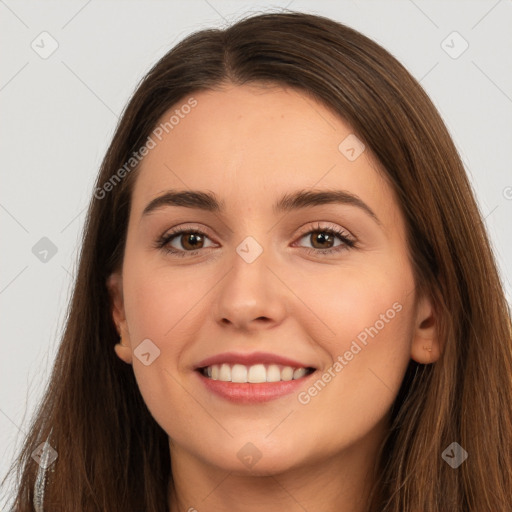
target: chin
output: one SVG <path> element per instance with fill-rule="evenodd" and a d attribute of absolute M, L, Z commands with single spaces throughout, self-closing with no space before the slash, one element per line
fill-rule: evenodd
<path fill-rule="evenodd" d="M 281 444 L 278 445 L 265 439 L 266 434 L 262 434 L 260 438 L 253 441 L 249 441 L 245 440 L 241 442 L 231 440 L 227 447 L 224 443 L 222 453 L 212 454 L 208 457 L 211 464 L 224 471 L 228 471 L 241 476 L 270 476 L 285 472 L 304 464 L 304 453 L 303 446 L 299 449 L 300 442 L 296 445 L 286 447 Z"/>

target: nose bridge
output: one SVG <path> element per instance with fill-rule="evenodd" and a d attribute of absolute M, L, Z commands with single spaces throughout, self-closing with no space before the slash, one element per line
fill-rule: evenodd
<path fill-rule="evenodd" d="M 271 258 L 271 254 L 268 245 L 260 234 L 257 240 L 255 236 L 249 235 L 244 238 L 235 248 L 235 253 L 232 259 L 232 269 L 228 277 L 231 285 L 239 292 L 243 295 L 251 295 L 255 294 L 260 295 L 265 294 L 271 291 L 272 286 L 269 281 L 270 273 L 268 267 Z"/>
<path fill-rule="evenodd" d="M 285 303 L 284 288 L 271 270 L 272 255 L 269 248 L 265 248 L 263 244 L 269 243 L 269 236 L 265 236 L 265 229 L 257 236 L 248 235 L 235 247 L 235 252 L 231 260 L 231 268 L 225 277 L 216 298 L 216 308 L 219 321 L 228 322 L 241 327 L 248 327 L 254 320 L 264 318 L 273 323 L 281 321 L 286 310 Z"/>

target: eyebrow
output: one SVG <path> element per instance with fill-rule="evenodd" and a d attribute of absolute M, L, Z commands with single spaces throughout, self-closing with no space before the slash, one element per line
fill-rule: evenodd
<path fill-rule="evenodd" d="M 323 191 L 307 190 L 299 190 L 284 195 L 274 204 L 273 209 L 274 214 L 285 213 L 305 208 L 330 204 L 339 204 L 357 207 L 367 214 L 380 226 L 381 222 L 371 208 L 357 196 L 347 191 L 341 190 L 327 190 Z M 215 193 L 202 191 L 188 190 L 184 191 L 170 190 L 150 201 L 142 213 L 143 217 L 158 209 L 168 206 L 186 207 L 216 213 L 224 213 L 225 206 L 224 201 L 219 201 Z"/>

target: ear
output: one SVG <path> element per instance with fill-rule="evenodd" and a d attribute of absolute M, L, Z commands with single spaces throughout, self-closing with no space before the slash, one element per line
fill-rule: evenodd
<path fill-rule="evenodd" d="M 438 337 L 439 325 L 439 321 L 431 298 L 425 295 L 417 300 L 414 322 L 414 329 L 411 347 L 411 358 L 417 362 L 423 364 L 429 364 L 438 360 L 442 352 L 442 348 Z"/>
<path fill-rule="evenodd" d="M 108 277 L 106 285 L 109 293 L 110 298 L 111 312 L 113 320 L 120 338 L 119 342 L 115 345 L 114 349 L 117 356 L 127 364 L 132 364 L 132 354 L 131 345 L 124 308 L 124 304 L 122 280 L 122 275 L 118 272 L 114 272 Z"/>

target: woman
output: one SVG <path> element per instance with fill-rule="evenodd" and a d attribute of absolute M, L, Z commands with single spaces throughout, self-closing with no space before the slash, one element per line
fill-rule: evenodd
<path fill-rule="evenodd" d="M 41 510 L 122 511 L 234 510 L 411 511 L 512 511 L 512 339 L 510 317 L 486 232 L 461 161 L 441 118 L 422 88 L 388 52 L 355 30 L 320 16 L 292 12 L 252 16 L 224 30 L 204 30 L 186 38 L 154 65 L 129 102 L 102 165 L 87 218 L 78 274 L 64 335 L 46 394 L 16 465 L 20 472 L 15 511 Z"/>

